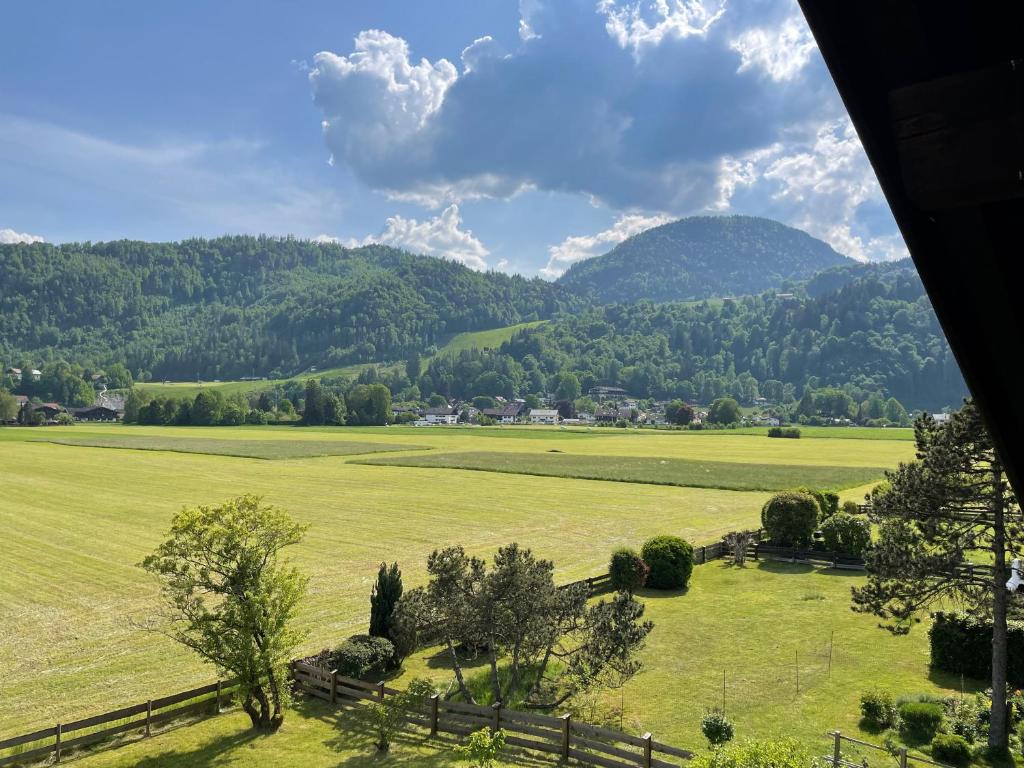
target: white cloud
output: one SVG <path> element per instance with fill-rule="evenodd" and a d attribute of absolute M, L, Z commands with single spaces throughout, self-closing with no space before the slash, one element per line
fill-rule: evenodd
<path fill-rule="evenodd" d="M 741 62 L 737 71 L 741 73 L 751 69 L 760 69 L 776 82 L 790 80 L 797 76 L 810 60 L 817 47 L 809 28 L 802 16 L 790 16 L 781 25 L 749 28 L 741 33 L 731 42 L 730 47 L 740 54 Z"/>
<path fill-rule="evenodd" d="M 25 233 L 21 233 L 9 228 L 0 228 L 0 244 L 35 243 L 46 241 L 43 237 Z"/>
<path fill-rule="evenodd" d="M 828 242 L 838 251 L 857 260 L 891 260 L 908 255 L 901 238 L 893 229 L 877 180 L 850 120 L 844 118 L 805 127 L 788 135 L 785 141 L 740 157 L 727 157 L 722 160 L 717 210 L 743 209 L 759 204 L 759 213 L 781 219 Z M 875 212 L 883 225 L 861 224 L 865 212 Z"/>
<path fill-rule="evenodd" d="M 499 60 L 506 56 L 505 52 L 500 45 L 490 36 L 485 36 L 477 39 L 463 50 L 461 56 L 465 74 L 478 70 L 487 65 L 490 61 Z"/>
<path fill-rule="evenodd" d="M 620 46 L 638 53 L 645 47 L 658 46 L 666 40 L 679 40 L 694 36 L 703 37 L 724 14 L 726 9 L 725 0 L 666 0 L 641 1 L 599 0 L 598 11 L 606 17 L 606 28 L 608 33 Z"/>
<path fill-rule="evenodd" d="M 458 206 L 452 204 L 435 217 L 421 221 L 397 215 L 388 218 L 382 231 L 376 235 L 369 235 L 361 239 L 351 238 L 345 239 L 323 234 L 314 238 L 315 242 L 336 243 L 351 248 L 377 243 L 388 245 L 415 253 L 454 260 L 478 271 L 487 270 L 487 260 L 490 252 L 470 231 L 461 228 L 462 220 Z M 499 261 L 499 269 L 504 267 Z"/>
<path fill-rule="evenodd" d="M 558 278 L 574 263 L 603 254 L 626 239 L 646 230 L 669 222 L 673 218 L 659 214 L 655 215 L 627 214 L 619 217 L 612 227 L 592 235 L 570 236 L 558 244 L 549 247 L 549 260 L 547 265 L 539 270 L 541 275 L 550 279 Z"/>

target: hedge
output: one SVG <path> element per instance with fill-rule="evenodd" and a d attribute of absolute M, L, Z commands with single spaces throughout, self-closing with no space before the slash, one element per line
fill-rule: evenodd
<path fill-rule="evenodd" d="M 991 622 L 959 613 L 938 612 L 931 615 L 934 621 L 929 631 L 931 655 L 931 666 L 936 669 L 957 674 L 980 680 L 991 680 L 991 639 L 992 627 Z M 1024 687 L 1024 622 L 1011 620 L 1008 624 L 1008 683 L 1015 687 Z"/>
<path fill-rule="evenodd" d="M 802 492 L 783 492 L 775 495 L 768 500 L 762 509 L 761 517 L 762 525 L 767 532 L 772 544 L 790 547 L 809 547 L 819 519 L 820 506 L 813 496 Z"/>

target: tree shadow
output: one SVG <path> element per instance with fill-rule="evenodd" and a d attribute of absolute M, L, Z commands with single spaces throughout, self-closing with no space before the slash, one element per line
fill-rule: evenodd
<path fill-rule="evenodd" d="M 218 737 L 189 751 L 169 750 L 158 755 L 143 758 L 135 763 L 136 768 L 177 768 L 181 766 L 200 767 L 210 767 L 228 765 L 234 763 L 233 753 L 241 747 L 252 744 L 266 738 L 274 738 L 274 733 L 261 733 L 248 730 L 242 732 Z"/>
<path fill-rule="evenodd" d="M 645 587 L 636 591 L 636 596 L 644 598 L 646 600 L 672 598 L 685 596 L 689 591 L 689 587 L 685 587 L 677 589 L 660 589 Z"/>

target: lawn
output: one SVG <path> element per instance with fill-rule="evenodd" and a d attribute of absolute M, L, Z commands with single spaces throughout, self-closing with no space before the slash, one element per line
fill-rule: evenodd
<path fill-rule="evenodd" d="M 79 437 L 64 437 L 45 441 L 58 445 L 112 449 L 120 449 L 205 454 L 272 460 L 365 454 L 394 451 L 419 450 L 419 446 L 363 441 L 365 442 L 334 440 L 313 441 L 275 440 L 224 440 L 213 438 L 196 438 L 145 436 L 112 436 Z"/>
<path fill-rule="evenodd" d="M 340 455 L 274 462 L 223 455 L 56 445 L 37 440 L 106 440 L 117 438 L 229 442 L 282 441 L 301 443 L 369 443 L 398 451 L 416 444 L 440 452 L 504 452 L 545 456 L 552 447 L 579 456 L 655 457 L 734 462 L 740 474 L 744 463 L 860 467 L 891 466 L 914 455 L 911 442 L 869 440 L 778 440 L 757 436 L 628 430 L 571 431 L 546 428 L 298 428 L 294 427 L 174 428 L 81 425 L 67 428 L 0 428 L 0 455 L 6 483 L 0 513 L 0 574 L 0 736 L 92 714 L 207 682 L 213 672 L 165 638 L 136 628 L 153 610 L 155 585 L 136 565 L 164 536 L 172 515 L 184 505 L 209 504 L 246 491 L 260 494 L 311 527 L 304 541 L 292 551 L 296 564 L 312 578 L 300 619 L 310 633 L 302 650 L 316 650 L 365 628 L 371 582 L 381 561 L 399 559 L 409 587 L 423 582 L 425 558 L 434 548 L 457 542 L 488 558 L 500 544 L 516 541 L 555 561 L 559 582 L 601 573 L 612 549 L 664 532 L 677 533 L 698 544 L 712 541 L 729 530 L 756 526 L 767 492 L 748 492 L 443 469 L 360 465 Z M 848 499 L 863 496 L 863 486 L 843 492 Z"/>
<path fill-rule="evenodd" d="M 646 668 L 621 691 L 611 691 L 574 709 L 575 717 L 639 735 L 650 730 L 659 741 L 700 752 L 706 748 L 698 726 L 705 710 L 724 706 L 741 740 L 782 735 L 793 736 L 824 755 L 829 749 L 825 731 L 836 728 L 849 735 L 878 743 L 878 735 L 859 728 L 859 693 L 876 686 L 898 695 L 924 693 L 950 695 L 959 690 L 960 680 L 928 670 L 927 625 L 917 626 L 909 636 L 896 637 L 878 628 L 876 618 L 853 613 L 849 607 L 849 587 L 863 582 L 863 576 L 846 571 L 821 570 L 783 563 L 752 563 L 741 569 L 718 562 L 696 568 L 688 592 L 645 592 L 640 596 L 655 627 L 642 654 Z M 301 700 L 279 735 L 257 738 L 246 733 L 247 718 L 236 713 L 81 761 L 84 767 L 141 765 L 153 768 L 182 768 L 196 764 L 281 766 L 286 765 L 450 765 L 450 753 L 414 732 L 401 740 L 391 758 L 376 760 L 364 727 L 350 716 L 337 714 L 319 702 Z M 451 677 L 443 652 L 430 648 L 411 658 L 391 685 L 401 686 L 414 676 L 430 676 L 442 688 Z"/>
<path fill-rule="evenodd" d="M 816 488 L 837 490 L 863 485 L 883 478 L 884 468 L 774 464 L 755 464 L 675 458 L 577 455 L 555 452 L 543 453 L 473 452 L 469 453 L 451 453 L 363 459 L 356 462 L 370 465 L 460 469 L 517 474 L 747 491 L 776 491 L 804 485 Z"/>
<path fill-rule="evenodd" d="M 137 740 L 114 749 L 82 755 L 71 764 L 85 768 L 192 768 L 196 766 L 215 766 L 226 768 L 292 768 L 297 765 L 306 768 L 369 768 L 373 766 L 419 766 L 432 767 L 468 765 L 455 759 L 452 748 L 457 741 L 452 737 L 442 736 L 432 739 L 422 732 L 414 731 L 398 736 L 388 755 L 378 755 L 363 724 L 352 714 L 337 710 L 317 700 L 304 700 L 297 703 L 297 709 L 289 714 L 282 728 L 274 735 L 257 735 L 248 730 L 249 720 L 242 712 L 235 711 L 191 725 L 164 732 L 146 740 Z M 510 750 L 499 766 L 550 766 L 552 762 L 515 753 Z"/>

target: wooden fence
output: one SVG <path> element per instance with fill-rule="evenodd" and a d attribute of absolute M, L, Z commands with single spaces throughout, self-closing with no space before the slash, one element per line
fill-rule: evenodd
<path fill-rule="evenodd" d="M 463 736 L 484 728 L 505 730 L 507 744 L 565 759 L 573 758 L 582 764 L 607 768 L 678 768 L 680 759 L 689 760 L 694 753 L 655 741 L 651 733 L 638 737 L 613 730 L 575 721 L 568 715 L 556 716 L 510 710 L 497 705 L 490 707 L 445 700 L 438 695 L 433 695 L 423 711 L 411 714 L 410 722 L 428 730 L 433 737 L 442 732 Z M 298 689 L 337 706 L 357 706 L 364 701 L 384 701 L 400 692 L 382 683 L 368 683 L 301 662 L 293 662 L 292 673 Z M 677 759 L 672 763 L 661 756 Z"/>
<path fill-rule="evenodd" d="M 60 762 L 63 754 L 71 750 L 95 745 L 118 735 L 138 731 L 143 737 L 149 736 L 154 727 L 183 717 L 218 713 L 226 699 L 230 699 L 234 682 L 219 682 L 115 710 L 107 713 L 53 726 L 30 733 L 0 740 L 0 755 L 20 747 L 21 751 L 0 756 L 0 766 L 26 762 L 35 762 L 52 757 L 54 762 Z"/>
<path fill-rule="evenodd" d="M 867 758 L 862 755 L 867 751 L 880 753 L 895 759 L 898 763 L 899 768 L 909 768 L 910 761 L 937 768 L 953 768 L 950 766 L 921 757 L 910 755 L 906 747 L 900 747 L 895 755 L 888 748 L 863 741 L 842 734 L 838 731 L 829 731 L 827 735 L 832 738 L 832 753 L 821 758 L 826 764 L 830 764 L 835 768 L 863 768 L 867 763 Z M 856 751 L 856 757 L 862 757 L 859 762 L 850 758 L 855 756 L 844 752 L 844 748 Z"/>
<path fill-rule="evenodd" d="M 748 556 L 756 560 L 763 559 L 772 559 L 821 564 L 838 569 L 863 570 L 866 566 L 863 558 L 837 552 L 808 550 L 790 547 L 783 547 L 762 543 L 751 546 L 748 552 Z"/>

